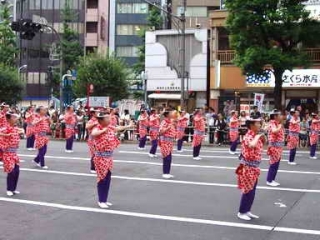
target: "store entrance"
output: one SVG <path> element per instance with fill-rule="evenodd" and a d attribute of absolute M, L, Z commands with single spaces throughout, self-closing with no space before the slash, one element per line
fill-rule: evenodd
<path fill-rule="evenodd" d="M 316 101 L 317 100 L 312 98 L 304 99 L 297 98 L 295 99 L 290 99 L 286 107 L 286 111 L 287 109 L 288 111 L 292 108 L 297 108 L 295 107 L 300 106 L 302 107 L 302 111 L 305 112 L 306 110 L 310 113 L 312 112 L 316 112 L 318 111 L 318 107 Z"/>

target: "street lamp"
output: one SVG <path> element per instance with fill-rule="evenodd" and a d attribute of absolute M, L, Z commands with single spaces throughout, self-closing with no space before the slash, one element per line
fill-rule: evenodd
<path fill-rule="evenodd" d="M 72 77 L 72 75 L 70 74 L 64 74 L 61 79 L 60 84 L 60 112 L 61 114 L 64 108 L 64 104 L 63 101 L 64 103 L 63 96 L 63 83 L 65 78 L 68 77 Z"/>
<path fill-rule="evenodd" d="M 22 65 L 22 66 L 18 68 L 18 73 L 19 73 L 23 70 L 27 68 L 27 65 Z"/>
<path fill-rule="evenodd" d="M 144 87 L 144 102 L 146 106 L 147 104 L 147 84 L 148 76 L 147 72 L 143 71 L 141 73 L 141 80 L 143 81 Z"/>

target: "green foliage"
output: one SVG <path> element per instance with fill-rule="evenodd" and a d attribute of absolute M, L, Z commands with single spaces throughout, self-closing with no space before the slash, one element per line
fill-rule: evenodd
<path fill-rule="evenodd" d="M 133 98 L 136 100 L 143 100 L 144 98 L 144 92 L 142 91 L 134 91 L 133 94 Z"/>
<path fill-rule="evenodd" d="M 12 104 L 10 103 L 15 103 L 20 100 L 21 100 L 21 92 L 23 88 L 23 86 L 20 80 L 19 81 L 18 73 L 16 68 L 7 66 L 2 63 L 0 65 L 0 87 L 1 85 L 0 92 L 0 100 Z"/>
<path fill-rule="evenodd" d="M 6 65 L 10 66 L 14 66 L 15 64 L 15 58 L 18 52 L 18 48 L 16 46 L 16 37 L 10 26 L 11 21 L 10 20 L 11 11 L 7 4 L 3 6 L 1 6 L 0 15 L 1 22 L 0 23 L 0 63 Z"/>
<path fill-rule="evenodd" d="M 107 56 L 101 55 L 96 52 L 81 59 L 78 69 L 78 75 L 73 88 L 77 96 L 80 97 L 86 96 L 87 92 L 87 88 L 90 84 L 94 84 L 94 93 L 91 95 L 98 96 L 107 96 L 111 97 L 112 101 L 122 100 L 128 96 L 128 85 L 127 81 L 129 76 L 129 72 L 127 71 L 127 67 L 124 62 L 124 61 L 114 56 Z"/>
<path fill-rule="evenodd" d="M 83 56 L 83 48 L 80 43 L 79 40 L 79 34 L 71 28 L 71 26 L 75 21 L 77 16 L 76 16 L 75 12 L 70 6 L 70 0 L 66 0 L 64 9 L 62 11 L 63 26 L 62 43 L 62 55 L 64 68 L 63 71 L 65 72 L 75 67 L 79 62 L 79 57 Z"/>
<path fill-rule="evenodd" d="M 159 9 L 154 6 L 152 6 L 149 11 L 147 19 L 148 23 L 148 26 L 153 27 L 154 27 L 155 30 L 159 30 L 162 29 L 163 21 L 163 17 L 162 17 L 160 9 Z"/>
<path fill-rule="evenodd" d="M 309 18 L 309 12 L 306 11 L 301 0 L 253 0 L 249 1 L 241 0 L 226 0 L 226 6 L 229 12 L 227 24 L 230 35 L 231 46 L 236 52 L 236 56 L 234 63 L 242 69 L 245 74 L 262 74 L 266 66 L 271 66 L 275 74 L 276 79 L 275 96 L 276 107 L 280 108 L 281 102 L 282 80 L 282 74 L 286 69 L 291 70 L 295 67 L 305 67 L 309 66 L 309 58 L 302 52 L 303 48 L 315 46 L 319 42 L 320 24 L 316 21 Z"/>

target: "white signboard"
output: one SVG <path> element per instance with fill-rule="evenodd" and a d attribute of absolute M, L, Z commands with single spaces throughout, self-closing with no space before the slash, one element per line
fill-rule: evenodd
<path fill-rule="evenodd" d="M 285 88 L 320 88 L 320 69 L 295 69 L 292 71 L 286 70 L 282 76 L 283 84 L 282 86 Z M 246 83 L 247 87 L 275 87 L 275 79 L 274 75 L 271 71 L 262 76 L 258 76 L 252 75 L 246 77 Z"/>
<path fill-rule="evenodd" d="M 89 98 L 89 107 L 109 107 L 109 97 L 92 96 L 90 97 Z"/>
<path fill-rule="evenodd" d="M 262 109 L 263 103 L 265 95 L 266 94 L 256 93 L 254 95 L 254 105 L 258 107 L 258 111 L 260 111 L 261 113 Z"/>

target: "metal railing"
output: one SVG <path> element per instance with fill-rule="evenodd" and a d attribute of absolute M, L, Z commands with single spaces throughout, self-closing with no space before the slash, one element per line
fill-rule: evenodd
<path fill-rule="evenodd" d="M 233 50 L 219 50 L 217 53 L 218 60 L 220 60 L 221 64 L 225 64 L 223 65 L 229 64 L 233 64 L 233 60 L 235 57 L 235 51 Z M 304 49 L 303 52 L 307 54 L 309 58 L 312 63 L 320 63 L 320 48 L 307 48 L 309 49 Z"/>

